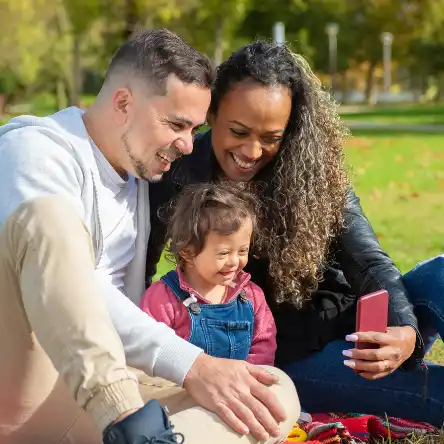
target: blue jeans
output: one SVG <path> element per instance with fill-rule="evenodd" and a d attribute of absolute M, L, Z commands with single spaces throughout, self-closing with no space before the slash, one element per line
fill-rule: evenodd
<path fill-rule="evenodd" d="M 427 379 L 424 371 L 420 366 L 410 371 L 398 370 L 385 378 L 374 381 L 369 381 L 361 377 L 343 364 L 342 350 L 350 349 L 351 343 L 341 340 L 337 340 L 328 344 L 322 351 L 287 365 L 284 369 L 293 380 L 298 390 L 302 408 L 308 412 L 351 412 L 395 416 L 413 420 L 424 421 L 439 427 L 444 425 L 444 366 L 428 364 L 429 370 Z M 439 256 L 420 265 L 405 275 L 404 279 L 419 322 L 419 327 L 427 349 L 431 347 L 438 334 L 444 339 L 444 256 Z"/>

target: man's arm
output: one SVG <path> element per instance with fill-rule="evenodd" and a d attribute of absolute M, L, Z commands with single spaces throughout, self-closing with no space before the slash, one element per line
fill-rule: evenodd
<path fill-rule="evenodd" d="M 22 129 L 17 129 L 0 137 L 0 190 L 1 194 L 0 207 L 0 223 L 3 223 L 10 214 L 23 203 L 38 197 L 53 195 L 65 198 L 75 209 L 83 221 L 86 216 L 81 198 L 84 180 L 81 168 L 67 150 L 56 143 L 49 137 L 41 133 L 36 129 L 27 127 Z"/>
<path fill-rule="evenodd" d="M 85 212 L 81 197 L 83 186 L 83 173 L 76 161 L 64 147 L 59 146 L 50 138 L 31 128 L 16 130 L 0 138 L 0 180 L 2 196 L 0 208 L 0 221 L 4 221 L 21 203 L 46 195 L 56 195 L 66 199 L 74 207 L 81 218 L 85 220 Z M 96 277 L 114 326 L 123 344 L 127 360 L 129 364 L 151 375 L 157 375 L 181 384 L 195 359 L 202 351 L 175 335 L 174 331 L 163 324 L 157 322 L 144 313 L 118 290 L 112 283 L 111 277 L 96 271 Z"/>
<path fill-rule="evenodd" d="M 161 377 L 183 386 L 184 379 L 197 357 L 201 354 L 202 350 L 176 335 L 174 331 L 164 323 L 157 321 L 144 312 L 125 296 L 110 282 L 110 278 L 99 271 L 96 271 L 97 280 L 100 284 L 111 318 L 124 346 L 127 362 L 130 366 L 140 369 L 149 375 Z"/>

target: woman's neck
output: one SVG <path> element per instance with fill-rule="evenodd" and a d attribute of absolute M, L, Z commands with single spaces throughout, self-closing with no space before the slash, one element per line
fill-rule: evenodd
<path fill-rule="evenodd" d="M 203 298 L 209 302 L 213 304 L 218 304 L 224 302 L 228 287 L 223 285 L 216 285 L 203 279 L 198 272 L 194 268 L 185 266 L 182 271 L 183 274 L 186 281 L 190 286 L 194 290 Z"/>

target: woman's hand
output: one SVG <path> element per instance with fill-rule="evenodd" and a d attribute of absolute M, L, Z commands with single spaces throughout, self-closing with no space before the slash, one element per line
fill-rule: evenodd
<path fill-rule="evenodd" d="M 346 337 L 346 340 L 353 342 L 360 342 L 378 344 L 380 348 L 374 349 L 365 349 L 359 350 L 355 348 L 343 351 L 343 355 L 350 358 L 343 363 L 354 370 L 361 376 L 370 380 L 378 379 L 387 376 L 401 366 L 403 362 L 411 356 L 415 348 L 416 340 L 416 331 L 410 326 L 404 326 L 402 327 L 389 327 L 387 333 L 365 332 L 355 333 Z"/>

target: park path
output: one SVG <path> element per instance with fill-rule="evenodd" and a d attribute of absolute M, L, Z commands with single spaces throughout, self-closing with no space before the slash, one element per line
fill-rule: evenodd
<path fill-rule="evenodd" d="M 421 133 L 444 133 L 444 124 L 435 125 L 427 124 L 384 123 L 365 121 L 356 121 L 344 120 L 351 130 L 374 130 L 375 132 L 382 131 L 396 131 L 410 133 L 414 132 Z"/>

